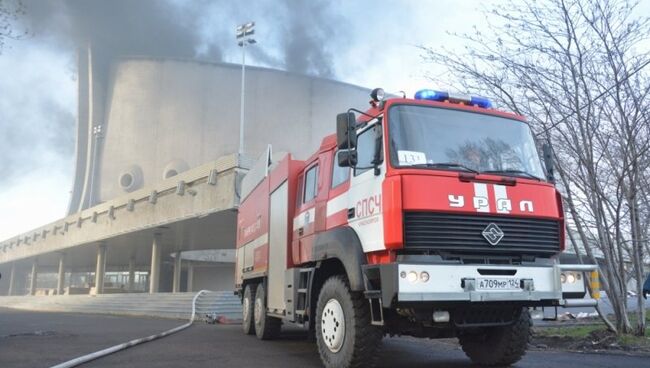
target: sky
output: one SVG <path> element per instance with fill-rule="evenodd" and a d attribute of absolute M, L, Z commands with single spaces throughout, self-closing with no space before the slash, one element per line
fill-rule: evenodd
<path fill-rule="evenodd" d="M 220 0 L 140 0 L 136 2 L 125 0 L 24 0 L 25 12 L 14 25 L 19 32 L 26 31 L 27 35 L 18 40 L 8 40 L 0 52 L 0 201 L 0 241 L 66 216 L 73 182 L 76 105 L 76 46 L 90 39 L 117 54 L 171 55 L 209 61 L 240 62 L 241 55 L 234 39 L 235 25 L 251 20 L 256 22 L 256 43 L 246 63 L 334 79 L 371 88 L 380 86 L 389 92 L 406 91 L 409 96 L 423 87 L 435 87 L 426 78 L 427 72 L 444 80 L 444 71 L 423 63 L 418 45 L 433 47 L 462 47 L 446 32 L 470 32 L 486 22 L 481 9 L 498 0 L 420 0 L 416 1 L 402 0 L 353 1 L 337 0 L 251 0 L 244 2 Z M 642 8 L 650 11 L 649 0 L 643 0 Z"/>

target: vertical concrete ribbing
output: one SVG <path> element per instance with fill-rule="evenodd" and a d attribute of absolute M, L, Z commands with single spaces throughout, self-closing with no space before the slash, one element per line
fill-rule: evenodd
<path fill-rule="evenodd" d="M 31 276 L 30 285 L 30 295 L 35 295 L 36 293 L 37 284 L 38 272 L 38 259 L 34 257 L 32 264 Z"/>
<path fill-rule="evenodd" d="M 106 245 L 101 243 L 98 247 L 97 256 L 97 260 L 95 276 L 95 289 L 97 294 L 102 294 L 104 290 L 104 278 L 105 274 L 106 254 Z"/>
<path fill-rule="evenodd" d="M 182 262 L 181 253 L 182 252 L 178 251 L 175 254 L 174 262 L 173 275 L 173 285 L 172 292 L 176 293 L 180 292 L 181 272 Z"/>
<path fill-rule="evenodd" d="M 150 280 L 149 291 L 151 293 L 157 293 L 159 290 L 160 266 L 161 266 L 161 240 L 160 234 L 154 234 L 152 246 L 151 259 L 151 264 L 149 282 Z"/>
<path fill-rule="evenodd" d="M 11 264 L 11 269 L 10 273 L 8 294 L 7 295 L 11 296 L 15 294 L 16 292 L 16 266 L 15 262 Z"/>
<path fill-rule="evenodd" d="M 59 256 L 58 279 L 57 277 L 57 295 L 62 295 L 64 291 L 65 285 L 65 253 L 60 253 Z"/>

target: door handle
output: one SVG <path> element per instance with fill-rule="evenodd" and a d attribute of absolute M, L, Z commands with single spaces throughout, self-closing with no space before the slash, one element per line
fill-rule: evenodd
<path fill-rule="evenodd" d="M 355 217 L 355 208 L 349 208 L 347 212 L 347 215 L 348 219 L 351 219 Z"/>
<path fill-rule="evenodd" d="M 302 227 L 298 229 L 298 235 L 301 236 L 304 234 L 304 227 L 303 229 Z"/>

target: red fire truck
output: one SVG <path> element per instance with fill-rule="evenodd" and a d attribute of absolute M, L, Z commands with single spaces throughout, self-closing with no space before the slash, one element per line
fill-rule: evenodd
<path fill-rule="evenodd" d="M 506 365 L 516 362 L 526 353 L 532 314 L 557 316 L 557 307 L 595 306 L 598 293 L 586 296 L 587 286 L 597 287 L 595 265 L 560 265 L 558 259 L 565 246 L 564 221 L 561 198 L 554 186 L 551 155 L 545 147 L 545 166 L 541 162 L 531 130 L 522 116 L 494 109 L 488 99 L 431 90 L 421 90 L 412 98 L 385 98 L 381 88 L 372 91 L 371 109 L 364 111 L 352 109 L 337 116 L 337 134 L 325 137 L 319 149 L 307 160 L 295 160 L 288 154 L 274 163 L 270 152 L 244 177 L 238 218 L 236 287 L 243 304 L 243 331 L 264 340 L 277 337 L 284 322 L 304 327 L 316 340 L 325 367 L 371 366 L 377 357 L 383 335 L 406 335 L 430 338 L 457 337 L 469 358 L 483 365 Z"/>

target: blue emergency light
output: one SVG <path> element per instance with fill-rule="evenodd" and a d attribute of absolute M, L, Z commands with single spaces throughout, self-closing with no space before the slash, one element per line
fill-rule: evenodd
<path fill-rule="evenodd" d="M 448 92 L 432 90 L 430 89 L 423 89 L 416 92 L 414 98 L 418 100 L 422 100 L 437 101 L 441 102 L 449 99 L 449 95 Z"/>
<path fill-rule="evenodd" d="M 475 105 L 482 108 L 489 108 L 493 107 L 491 102 L 488 98 L 479 96 L 471 96 L 470 105 Z"/>
<path fill-rule="evenodd" d="M 492 104 L 490 100 L 484 97 L 478 96 L 471 96 L 451 94 L 448 92 L 429 89 L 424 89 L 416 92 L 414 98 L 417 100 L 425 100 L 442 102 L 447 101 L 458 102 L 462 102 L 482 108 L 491 108 Z"/>

